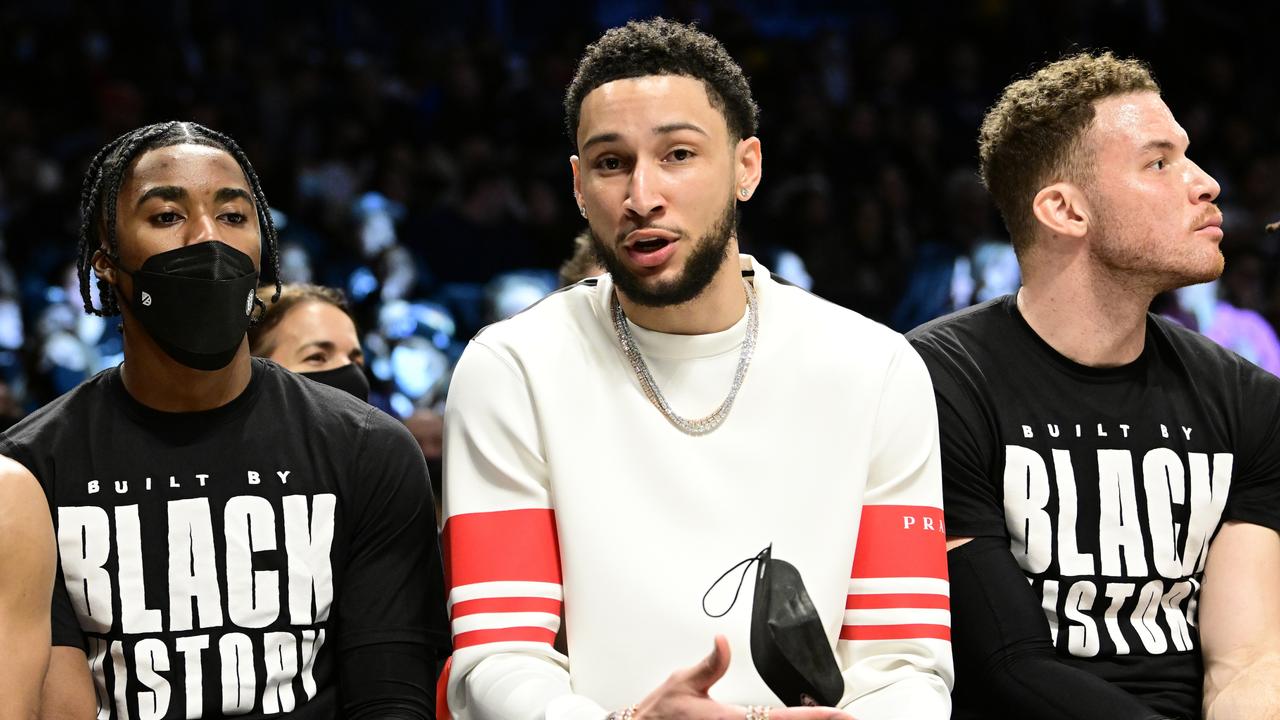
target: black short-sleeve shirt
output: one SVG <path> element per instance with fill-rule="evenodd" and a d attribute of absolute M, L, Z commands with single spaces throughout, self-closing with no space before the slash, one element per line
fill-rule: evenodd
<path fill-rule="evenodd" d="M 431 667 L 448 644 L 432 498 L 422 452 L 402 424 L 350 396 L 255 358 L 249 387 L 231 403 L 203 413 L 164 413 L 139 404 L 124 388 L 118 369 L 107 370 L 15 425 L 0 438 L 0 452 L 24 464 L 42 483 L 50 504 L 60 552 L 53 613 L 54 644 L 83 647 L 88 655 L 102 717 L 192 718 L 217 716 L 327 718 L 356 716 L 359 704 L 388 701 L 391 707 L 421 709 L 405 716 L 430 716 Z M 398 671 L 415 673 L 394 698 L 366 696 L 379 677 L 396 678 Z"/>
<path fill-rule="evenodd" d="M 1239 520 L 1280 530 L 1280 380 L 1201 336 L 1154 315 L 1148 315 L 1144 350 L 1137 360 L 1122 367 L 1096 368 L 1079 365 L 1051 349 L 1022 318 L 1011 295 L 930 322 L 907 335 L 930 369 L 939 408 L 946 526 L 949 536 L 1009 538 L 1010 549 L 1041 602 L 1060 658 L 1123 687 L 1169 716 L 1199 717 L 1202 671 L 1195 613 L 1209 543 L 1224 520 Z"/>

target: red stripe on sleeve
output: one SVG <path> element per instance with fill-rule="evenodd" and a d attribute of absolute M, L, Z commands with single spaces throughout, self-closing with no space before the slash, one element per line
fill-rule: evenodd
<path fill-rule="evenodd" d="M 442 546 L 445 563 L 445 582 L 448 590 L 475 583 L 499 581 L 516 581 L 561 583 L 560 559 L 554 514 L 551 509 L 524 509 L 455 515 L 447 519 L 442 536 Z"/>
<path fill-rule="evenodd" d="M 950 641 L 951 637 L 950 628 L 944 625 L 928 624 L 902 624 L 898 625 L 870 625 L 844 626 L 841 631 L 840 640 L 861 641 L 908 640 L 913 639 L 936 639 Z"/>
<path fill-rule="evenodd" d="M 501 597 L 497 598 L 486 598 L 463 601 L 455 603 L 451 609 L 451 618 L 455 619 L 463 616 L 480 613 L 527 612 L 543 612 L 559 616 L 561 608 L 561 601 L 556 599 L 532 597 Z"/>
<path fill-rule="evenodd" d="M 483 644 L 499 642 L 518 641 L 538 642 L 553 645 L 557 633 L 546 628 L 528 627 L 476 630 L 460 633 L 454 636 L 454 652 L 464 648 Z"/>
<path fill-rule="evenodd" d="M 857 579 L 911 577 L 926 577 L 947 580 L 945 533 L 941 508 L 926 506 L 883 505 L 866 505 L 863 509 L 851 577 Z"/>
<path fill-rule="evenodd" d="M 846 609 L 950 609 L 948 596 L 936 594 L 912 593 L 889 594 L 864 594 L 847 596 Z"/>

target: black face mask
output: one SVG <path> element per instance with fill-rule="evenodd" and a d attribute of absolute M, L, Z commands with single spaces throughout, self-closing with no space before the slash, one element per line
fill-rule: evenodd
<path fill-rule="evenodd" d="M 117 268 L 133 279 L 133 296 L 127 303 L 133 315 L 161 349 L 177 362 L 195 369 L 209 371 L 221 369 L 229 364 L 239 348 L 250 322 L 258 273 L 249 256 L 218 240 L 197 243 L 151 256 L 136 271 L 129 271 L 113 259 Z"/>
<path fill-rule="evenodd" d="M 733 603 L 721 614 L 712 614 L 706 608 L 706 599 L 714 587 L 735 569 L 745 564 L 743 578 L 753 562 L 757 563 L 751 624 L 750 645 L 753 663 L 768 687 L 788 706 L 836 706 L 844 693 L 844 681 L 819 617 L 797 569 L 788 562 L 771 557 L 771 546 L 727 570 L 708 590 L 703 599 L 703 611 L 712 617 L 721 617 L 733 607 Z"/>
<path fill-rule="evenodd" d="M 328 370 L 311 372 L 304 372 L 299 374 L 312 380 L 344 391 L 367 403 L 370 390 L 370 385 L 362 367 L 354 362 L 340 367 Z"/>

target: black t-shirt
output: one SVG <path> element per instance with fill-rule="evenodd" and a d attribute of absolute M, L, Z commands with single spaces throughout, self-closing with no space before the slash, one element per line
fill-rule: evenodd
<path fill-rule="evenodd" d="M 250 385 L 237 399 L 212 411 L 166 414 L 141 405 L 128 394 L 116 368 L 105 371 L 27 418 L 0 437 L 0 452 L 21 462 L 42 482 L 52 510 L 60 554 L 53 612 L 53 642 L 86 649 L 103 718 L 259 717 L 282 714 L 300 718 L 356 717 L 376 710 L 379 717 L 430 717 L 434 662 L 448 644 L 432 498 L 422 453 L 406 428 L 385 414 L 343 393 L 255 358 Z"/>
<path fill-rule="evenodd" d="M 1201 336 L 1149 314 L 1144 351 L 1135 362 L 1116 368 L 1092 368 L 1072 362 L 1045 343 L 1022 318 L 1011 295 L 927 323 L 908 336 L 931 370 L 940 415 L 945 517 L 949 537 L 1005 537 L 1047 616 L 1061 662 L 1090 671 L 1139 697 L 1154 709 L 1173 717 L 1199 717 L 1203 673 L 1195 612 L 1209 543 L 1223 521 L 1235 519 L 1280 530 L 1280 380 Z M 986 701 L 980 688 L 962 688 L 957 680 L 956 717 L 982 716 Z"/>

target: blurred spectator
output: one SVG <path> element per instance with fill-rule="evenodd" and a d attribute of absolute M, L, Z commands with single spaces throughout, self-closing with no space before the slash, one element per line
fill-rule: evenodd
<path fill-rule="evenodd" d="M 572 201 L 560 99 L 584 40 L 623 14 L 698 19 L 742 60 L 765 113 L 760 134 L 768 145 L 769 202 L 744 210 L 738 230 L 743 249 L 764 258 L 786 257 L 788 271 L 826 298 L 904 330 L 980 297 L 1003 261 L 987 264 L 989 243 L 1003 243 L 988 197 L 974 177 L 976 124 L 994 90 L 1012 74 L 1072 43 L 1093 43 L 1148 57 L 1206 166 L 1222 184 L 1228 266 L 1221 293 L 1234 305 L 1280 321 L 1280 247 L 1260 232 L 1261 223 L 1280 215 L 1280 79 L 1273 64 L 1240 62 L 1242 48 L 1266 46 L 1280 13 L 1275 4 L 1092 3 L 1060 7 L 1001 2 L 847 3 L 633 3 L 623 6 L 573 3 L 535 8 L 506 0 L 458 5 L 336 2 L 318 5 L 289 0 L 233 10 L 251 20 L 228 28 L 220 19 L 234 8 L 224 1 L 151 7 L 145 28 L 91 3 L 20 4 L 0 0 L 0 50 L 7 72 L 0 89 L 0 376 L 24 407 L 31 409 L 120 358 L 114 324 L 69 325 L 59 303 L 79 313 L 78 290 L 63 294 L 62 270 L 76 253 L 78 178 L 93 150 L 123 129 L 176 116 L 201 119 L 241 138 L 266 183 L 288 189 L 271 209 L 281 233 L 281 280 L 344 288 L 361 327 L 373 383 L 372 401 L 406 416 L 439 402 L 459 346 L 492 317 L 494 277 L 528 268 L 553 273 L 565 257 L 564 241 L 582 228 Z M 405 336 L 384 336 L 378 319 L 386 305 L 414 324 Z M 425 393 L 394 370 L 417 366 L 436 368 Z"/>
<path fill-rule="evenodd" d="M 250 354 L 273 360 L 287 369 L 327 385 L 341 389 L 363 400 L 369 400 L 369 383 L 364 372 L 364 357 L 355 325 L 341 291 L 331 288 L 302 284 L 284 285 L 278 298 L 273 301 L 275 286 L 260 288 L 257 294 L 267 308 L 258 323 L 249 329 Z"/>
<path fill-rule="evenodd" d="M 1280 375 L 1280 342 L 1275 331 L 1260 314 L 1251 310 L 1238 308 L 1219 297 L 1219 281 L 1205 283 L 1179 288 L 1172 293 L 1176 303 L 1161 313 L 1199 332 L 1220 345 L 1231 350 L 1273 374 Z"/>
<path fill-rule="evenodd" d="M 565 287 L 586 278 L 601 274 L 605 271 L 597 259 L 590 235 L 590 230 L 584 230 L 574 238 L 574 245 L 572 255 L 561 264 L 558 275 L 559 287 Z"/>

